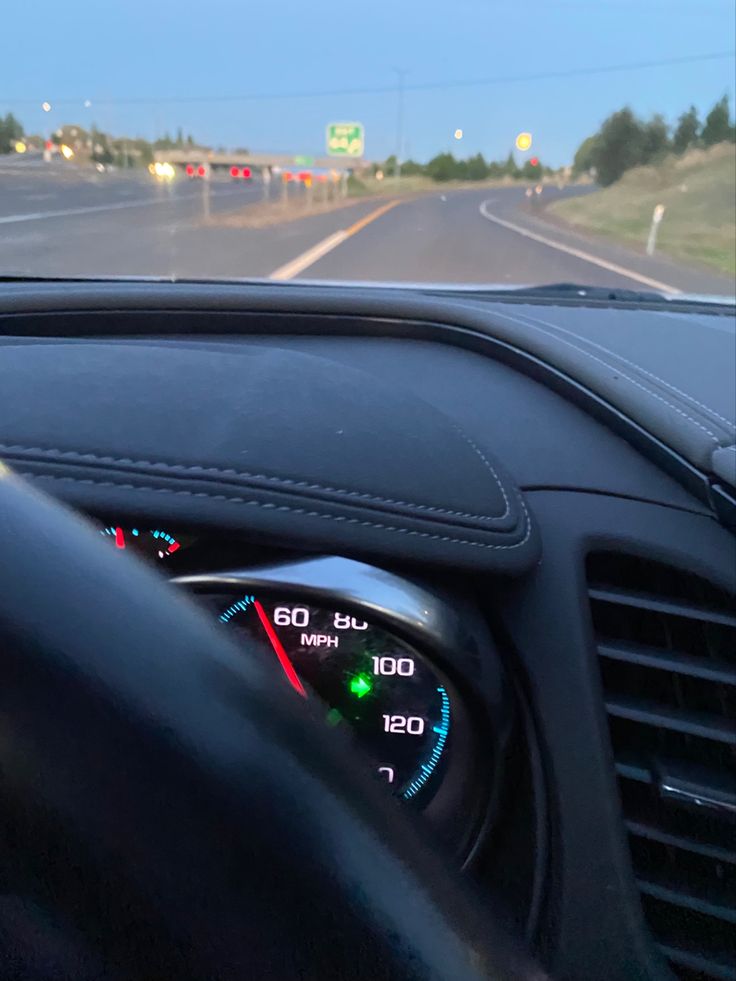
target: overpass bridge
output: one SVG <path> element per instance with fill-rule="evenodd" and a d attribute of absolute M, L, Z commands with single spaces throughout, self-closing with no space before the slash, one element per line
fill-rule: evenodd
<path fill-rule="evenodd" d="M 228 169 L 232 167 L 250 167 L 255 169 L 276 168 L 283 170 L 333 170 L 342 172 L 353 171 L 360 171 L 370 166 L 370 162 L 361 158 L 347 157 L 316 157 L 308 155 L 289 155 L 289 154 L 217 152 L 201 148 L 193 147 L 189 148 L 154 151 L 154 161 L 184 167 L 191 165 L 196 168 L 203 165 L 208 166 L 212 169 Z"/>

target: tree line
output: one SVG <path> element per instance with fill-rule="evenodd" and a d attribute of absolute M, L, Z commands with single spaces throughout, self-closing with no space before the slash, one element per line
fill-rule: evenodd
<path fill-rule="evenodd" d="M 167 133 L 152 142 L 141 138 L 115 137 L 102 131 L 93 123 L 87 131 L 84 127 L 64 124 L 55 131 L 53 139 L 59 142 L 74 143 L 76 148 L 87 147 L 91 160 L 105 164 L 113 163 L 121 167 L 146 165 L 152 161 L 154 150 L 193 148 L 198 145 L 191 134 L 185 135 L 180 127 L 174 137 Z M 16 142 L 29 139 L 40 147 L 44 141 L 41 136 L 27 137 L 22 124 L 11 112 L 4 116 L 0 116 L 0 154 L 14 153 Z"/>
<path fill-rule="evenodd" d="M 409 159 L 401 163 L 401 174 L 406 177 L 420 175 L 442 183 L 450 180 L 479 181 L 491 178 L 501 178 L 506 176 L 516 179 L 534 180 L 545 174 L 553 173 L 552 169 L 542 164 L 537 157 L 530 157 L 520 167 L 511 151 L 505 161 L 486 161 L 481 152 L 465 159 L 458 159 L 450 151 L 438 154 L 425 164 Z M 395 176 L 397 167 L 396 156 L 392 155 L 384 162 L 373 166 L 374 174 L 380 171 L 387 177 Z"/>
<path fill-rule="evenodd" d="M 598 131 L 584 140 L 576 152 L 573 163 L 573 173 L 579 175 L 588 172 L 593 174 L 600 185 L 607 186 L 615 182 L 628 170 L 637 166 L 655 163 L 669 153 L 682 154 L 692 147 L 708 147 L 719 143 L 736 141 L 736 127 L 731 121 L 728 96 L 724 96 L 712 107 L 701 124 L 697 109 L 693 105 L 681 114 L 675 126 L 671 128 L 661 114 L 655 114 L 648 120 L 641 120 L 628 106 L 614 113 L 605 120 Z"/>
<path fill-rule="evenodd" d="M 8 153 L 14 149 L 15 143 L 23 138 L 24 134 L 24 130 L 22 124 L 9 112 L 4 117 L 0 115 L 0 153 Z"/>

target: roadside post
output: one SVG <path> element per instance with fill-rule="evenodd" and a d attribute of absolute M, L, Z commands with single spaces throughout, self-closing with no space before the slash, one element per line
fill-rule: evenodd
<path fill-rule="evenodd" d="M 271 174 L 271 168 L 268 166 L 264 166 L 261 175 L 262 179 L 263 199 L 268 200 L 270 196 Z"/>
<path fill-rule="evenodd" d="M 311 172 L 307 171 L 301 171 L 298 176 L 299 182 L 304 186 L 305 205 L 306 209 L 311 210 L 313 203 L 313 181 Z"/>
<path fill-rule="evenodd" d="M 207 222 L 210 220 L 211 209 L 210 204 L 210 189 L 211 168 L 208 162 L 198 166 L 198 173 L 202 180 L 202 216 L 204 221 Z"/>
<path fill-rule="evenodd" d="M 650 256 L 654 254 L 656 245 L 657 233 L 665 211 L 665 206 L 661 204 L 657 204 L 653 211 L 646 248 L 646 254 Z"/>

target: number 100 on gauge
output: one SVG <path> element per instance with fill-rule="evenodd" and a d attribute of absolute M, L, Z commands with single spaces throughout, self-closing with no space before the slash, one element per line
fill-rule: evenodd
<path fill-rule="evenodd" d="M 330 727 L 345 726 L 352 730 L 356 738 L 356 766 L 369 766 L 401 798 L 430 797 L 443 762 L 450 731 L 451 701 L 442 677 L 419 651 L 400 638 L 352 613 L 260 595 L 246 595 L 223 611 L 219 619 L 241 636 L 249 649 L 258 649 L 275 672 L 302 697 L 323 702 L 326 722 Z"/>

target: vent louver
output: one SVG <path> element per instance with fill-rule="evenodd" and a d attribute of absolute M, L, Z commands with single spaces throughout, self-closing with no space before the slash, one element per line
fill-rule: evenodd
<path fill-rule="evenodd" d="M 684 981 L 699 979 L 736 979 L 736 606 L 734 599 L 700 578 L 665 565 L 615 553 L 597 553 L 589 557 L 587 568 L 589 597 L 624 820 L 644 915 L 655 941 L 675 974 Z"/>

